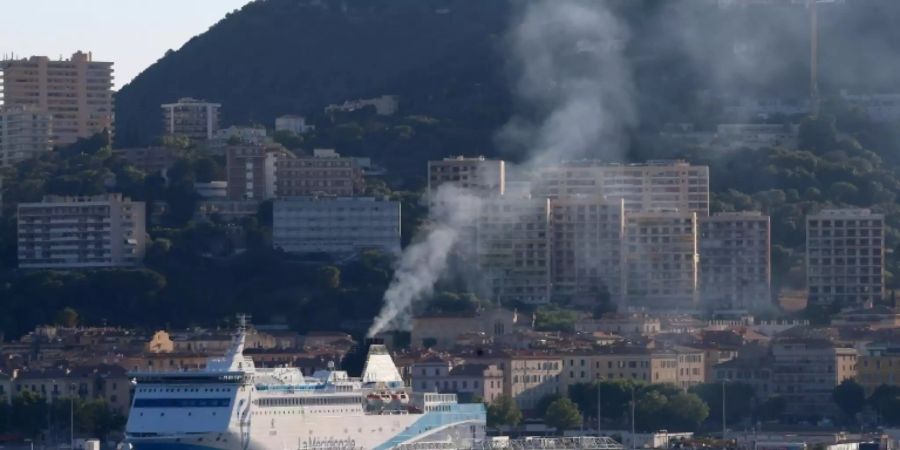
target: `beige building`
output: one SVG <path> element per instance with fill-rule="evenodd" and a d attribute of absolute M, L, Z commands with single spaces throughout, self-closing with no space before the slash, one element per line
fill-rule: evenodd
<path fill-rule="evenodd" d="M 343 157 L 332 149 L 315 149 L 313 157 L 281 158 L 276 159 L 275 178 L 276 196 L 280 198 L 317 195 L 348 196 L 361 195 L 365 187 L 362 170 L 359 166 L 356 159 Z"/>
<path fill-rule="evenodd" d="M 20 60 L 8 60 L 0 62 L 0 83 L 3 87 L 2 102 L 4 106 L 33 106 L 53 115 L 53 144 L 66 145 L 73 143 L 79 138 L 85 138 L 106 130 L 112 133 L 114 124 L 113 101 L 113 63 L 93 61 L 91 54 L 78 51 L 68 60 L 53 61 L 42 55 Z"/>
<path fill-rule="evenodd" d="M 148 238 L 145 227 L 146 215 L 144 202 L 134 202 L 118 193 L 86 197 L 45 196 L 43 202 L 18 204 L 18 259 L 20 268 L 33 269 L 66 269 L 135 266 L 141 263 Z"/>
<path fill-rule="evenodd" d="M 570 196 L 551 200 L 552 276 L 554 293 L 560 297 L 571 299 L 580 304 L 596 305 L 601 296 L 608 294 L 613 303 L 620 304 L 624 281 L 622 247 L 624 231 L 624 203 L 622 199 L 607 201 L 600 197 Z"/>
<path fill-rule="evenodd" d="M 475 248 L 477 265 L 485 284 L 486 298 L 491 298 L 503 304 L 518 302 L 537 304 L 549 303 L 551 294 L 551 277 L 550 200 L 545 198 L 515 197 L 504 196 L 487 199 L 482 203 L 481 213 L 476 224 Z"/>
<path fill-rule="evenodd" d="M 685 212 L 694 212 L 701 216 L 709 214 L 709 168 L 705 166 L 695 166 L 683 161 L 651 161 L 644 164 L 633 164 L 627 165 L 603 163 L 598 161 L 575 161 L 544 169 L 534 189 L 534 194 L 538 196 L 554 198 L 576 195 L 603 196 L 609 199 L 621 198 L 625 200 L 625 211 L 674 210 Z"/>
<path fill-rule="evenodd" d="M 700 217 L 699 253 L 700 257 L 700 285 L 703 304 L 716 309 L 735 309 L 758 310 L 771 307 L 771 292 L 770 221 L 769 217 L 758 212 L 739 212 L 735 213 L 719 213 L 706 217 Z"/>
<path fill-rule="evenodd" d="M 113 411 L 127 416 L 131 405 L 132 385 L 124 369 L 119 366 L 109 365 L 97 365 L 95 366 L 81 366 L 70 369 L 27 370 L 21 371 L 12 382 L 14 395 L 19 395 L 23 392 L 29 391 L 49 401 L 57 401 L 76 396 L 84 400 L 97 399 L 104 399 Z"/>
<path fill-rule="evenodd" d="M 0 167 L 7 167 L 28 159 L 39 156 L 52 150 L 52 115 L 47 111 L 34 106 L 13 106 L 5 107 L 0 104 Z"/>
<path fill-rule="evenodd" d="M 176 161 L 179 155 L 177 149 L 166 147 L 139 147 L 133 148 L 117 149 L 113 150 L 113 154 L 121 158 L 148 175 L 165 173 Z"/>
<path fill-rule="evenodd" d="M 220 104 L 186 97 L 180 98 L 177 102 L 160 105 L 163 111 L 163 122 L 166 135 L 181 136 L 187 137 L 192 141 L 205 141 L 212 138 L 219 127 L 219 116 Z"/>
<path fill-rule="evenodd" d="M 870 305 L 884 297 L 884 215 L 874 213 L 866 209 L 843 209 L 839 210 L 825 210 L 817 214 L 807 216 L 806 225 L 807 280 L 810 304 L 824 305 L 837 304 L 845 306 L 857 306 Z"/>
<path fill-rule="evenodd" d="M 599 332 L 633 338 L 653 336 L 661 331 L 661 323 L 659 318 L 645 314 L 637 313 L 607 313 L 598 319 L 580 320 L 575 323 L 575 332 L 592 333 Z"/>
<path fill-rule="evenodd" d="M 450 184 L 463 189 L 469 190 L 478 195 L 492 196 L 504 194 L 506 176 L 504 160 L 494 160 L 483 157 L 472 157 L 456 156 L 437 161 L 428 161 L 428 192 L 432 199 L 439 187 L 445 184 Z"/>
<path fill-rule="evenodd" d="M 286 149 L 277 145 L 266 145 L 243 144 L 228 146 L 226 152 L 226 175 L 228 184 L 227 191 L 228 198 L 232 200 L 264 200 L 274 198 L 276 194 L 276 169 L 278 160 L 294 157 Z"/>
<path fill-rule="evenodd" d="M 518 315 L 515 311 L 502 309 L 493 309 L 467 315 L 433 314 L 416 316 L 412 319 L 411 340 L 410 344 L 412 348 L 430 348 L 438 350 L 449 350 L 455 347 L 463 335 L 480 334 L 491 340 L 496 340 L 513 333 L 519 319 Z"/>
<path fill-rule="evenodd" d="M 832 415 L 837 413 L 832 397 L 833 388 L 846 379 L 854 378 L 857 373 L 857 351 L 852 348 L 841 347 L 823 339 L 801 338 L 786 338 L 772 342 L 771 351 L 773 364 L 772 389 L 774 394 L 782 396 L 787 402 L 786 415 L 804 417 L 815 415 Z"/>
<path fill-rule="evenodd" d="M 637 382 L 655 384 L 659 383 L 678 384 L 678 356 L 670 350 L 647 349 L 642 347 L 610 346 L 601 348 L 596 352 L 590 354 L 568 355 L 563 356 L 564 369 L 562 373 L 562 383 L 565 393 L 573 384 L 588 383 L 598 380 L 608 381 L 617 380 L 631 380 Z"/>
<path fill-rule="evenodd" d="M 679 346 L 675 346 L 672 350 L 675 354 L 677 358 L 677 365 L 676 384 L 683 389 L 687 389 L 695 385 L 705 383 L 707 378 L 706 370 L 705 353 L 703 350 L 689 347 Z"/>
<path fill-rule="evenodd" d="M 880 385 L 900 385 L 900 351 L 894 347 L 886 347 L 879 345 L 877 346 L 871 346 L 862 354 L 860 354 L 857 360 L 857 372 L 856 381 L 864 387 L 867 396 L 872 394 Z"/>
<path fill-rule="evenodd" d="M 623 252 L 625 261 L 625 306 L 658 310 L 694 310 L 698 305 L 698 267 L 699 257 L 697 246 L 698 227 L 697 214 L 692 212 L 663 211 L 625 213 L 625 239 Z"/>
<path fill-rule="evenodd" d="M 504 394 L 514 399 L 521 410 L 529 411 L 533 410 L 544 396 L 563 393 L 561 376 L 563 369 L 563 358 L 550 355 L 509 355 L 499 364 L 504 376 L 503 384 Z"/>

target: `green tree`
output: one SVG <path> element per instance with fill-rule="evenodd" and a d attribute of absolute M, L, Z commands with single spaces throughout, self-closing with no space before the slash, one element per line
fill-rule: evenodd
<path fill-rule="evenodd" d="M 316 278 L 320 287 L 330 290 L 335 290 L 341 287 L 341 272 L 339 268 L 331 265 L 319 267 L 317 270 Z"/>
<path fill-rule="evenodd" d="M 732 423 L 740 422 L 749 418 L 754 402 L 755 395 L 752 386 L 746 384 L 736 383 L 729 383 L 725 385 L 726 411 L 726 419 L 728 423 Z M 722 416 L 722 383 L 707 383 L 694 386 L 688 391 L 695 394 L 709 406 L 709 419 L 720 424 Z"/>
<path fill-rule="evenodd" d="M 868 399 L 868 403 L 879 416 L 884 424 L 889 425 L 896 425 L 900 424 L 900 386 L 892 385 L 880 385 L 872 394 Z"/>
<path fill-rule="evenodd" d="M 100 398 L 79 403 L 76 415 L 78 421 L 75 428 L 81 433 L 85 433 L 104 441 L 110 432 L 124 430 L 125 421 L 125 417 L 111 410 L 106 402 Z"/>
<path fill-rule="evenodd" d="M 570 310 L 561 308 L 557 306 L 546 306 L 537 309 L 535 313 L 535 328 L 540 331 L 573 331 L 575 322 L 578 318 L 577 312 Z"/>
<path fill-rule="evenodd" d="M 37 437 L 47 426 L 47 403 L 45 399 L 28 390 L 26 390 L 12 400 L 12 411 L 10 423 L 12 429 L 20 431 L 25 435 L 33 439 Z"/>
<path fill-rule="evenodd" d="M 759 405 L 756 409 L 756 413 L 759 419 L 772 421 L 780 419 L 787 406 L 787 402 L 785 398 L 781 396 L 771 396 Z"/>
<path fill-rule="evenodd" d="M 846 379 L 834 388 L 832 395 L 833 400 L 842 411 L 850 418 L 854 420 L 858 414 L 862 411 L 866 403 L 865 392 L 863 387 L 853 379 Z"/>
<path fill-rule="evenodd" d="M 522 413 L 515 401 L 510 396 L 502 395 L 494 399 L 487 409 L 487 425 L 491 427 L 496 427 L 505 425 L 510 426 L 516 426 L 522 421 Z"/>
<path fill-rule="evenodd" d="M 534 408 L 533 413 L 538 416 L 544 416 L 547 410 L 551 404 L 562 398 L 562 396 L 558 394 L 554 394 L 550 393 L 543 396 L 539 399 Z"/>
<path fill-rule="evenodd" d="M 544 415 L 544 421 L 547 425 L 556 429 L 560 432 L 564 430 L 581 427 L 583 418 L 576 404 L 566 397 L 562 397 L 554 401 L 548 406 Z"/>

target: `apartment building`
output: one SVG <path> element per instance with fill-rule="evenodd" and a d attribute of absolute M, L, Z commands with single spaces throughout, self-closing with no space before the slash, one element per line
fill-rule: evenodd
<path fill-rule="evenodd" d="M 74 53 L 69 60 L 51 61 L 47 56 L 33 56 L 27 59 L 0 61 L 0 83 L 3 87 L 2 100 L 3 106 L 31 106 L 50 113 L 53 117 L 52 140 L 55 145 L 67 145 L 73 143 L 79 138 L 85 138 L 106 130 L 113 132 L 114 121 L 113 104 L 113 62 L 94 61 L 91 53 L 79 52 Z"/>
<path fill-rule="evenodd" d="M 841 347 L 825 339 L 805 338 L 785 338 L 773 342 L 771 347 L 772 365 L 772 392 L 785 398 L 787 404 L 786 415 L 797 417 L 806 417 L 814 415 L 836 415 L 837 411 L 832 398 L 833 388 L 846 379 L 854 378 L 857 373 L 857 351 L 853 348 Z"/>
<path fill-rule="evenodd" d="M 871 344 L 858 356 L 857 363 L 857 372 L 856 381 L 860 383 L 864 388 L 867 396 L 872 394 L 880 385 L 900 385 L 900 348 L 892 345 L 875 344 Z"/>
<path fill-rule="evenodd" d="M 447 359 L 431 358 L 423 361 L 413 364 L 410 370 L 412 388 L 418 392 L 455 393 L 461 401 L 467 402 L 478 401 L 489 403 L 503 394 L 503 372 L 496 364 L 463 364 Z"/>
<path fill-rule="evenodd" d="M 623 251 L 625 262 L 625 305 L 630 308 L 646 308 L 658 311 L 692 310 L 698 307 L 698 269 L 699 257 L 697 244 L 698 228 L 697 214 L 692 212 L 668 211 L 650 211 L 644 212 L 625 213 L 625 239 Z"/>
<path fill-rule="evenodd" d="M 277 145 L 265 145 L 241 144 L 229 146 L 226 151 L 226 175 L 228 184 L 227 191 L 228 198 L 232 200 L 264 200 L 276 197 L 277 164 L 278 160 L 293 158 L 292 154 L 282 147 Z"/>
<path fill-rule="evenodd" d="M 486 199 L 481 206 L 481 213 L 476 222 L 474 247 L 477 266 L 483 276 L 485 296 L 503 304 L 518 302 L 534 304 L 549 303 L 551 295 L 551 273 L 550 202 L 547 198 L 514 197 L 504 196 Z"/>
<path fill-rule="evenodd" d="M 70 369 L 24 370 L 12 382 L 14 395 L 19 395 L 23 392 L 29 391 L 51 402 L 76 397 L 87 400 L 94 399 L 104 399 L 114 412 L 127 416 L 131 405 L 132 384 L 125 370 L 118 366 L 101 364 L 92 366 L 81 366 Z"/>
<path fill-rule="evenodd" d="M 273 243 L 275 247 L 291 253 L 326 253 L 339 256 L 352 254 L 363 250 L 374 249 L 393 254 L 399 253 L 401 246 L 401 206 L 399 202 L 369 197 L 299 197 L 287 199 L 279 199 L 274 202 L 273 223 Z"/>
<path fill-rule="evenodd" d="M 825 305 L 837 304 L 845 306 L 857 306 L 870 305 L 884 296 L 884 215 L 871 212 L 867 209 L 833 209 L 807 216 L 806 222 L 807 237 L 806 241 L 807 277 L 810 304 Z"/>
<path fill-rule="evenodd" d="M 622 288 L 624 284 L 623 275 L 622 241 L 624 233 L 624 199 L 606 201 L 603 197 L 591 197 L 576 195 L 551 200 L 552 278 L 555 295 L 573 300 L 576 304 L 595 305 L 602 297 L 607 296 L 616 304 L 621 304 Z"/>
<path fill-rule="evenodd" d="M 607 381 L 618 380 L 631 380 L 637 382 L 654 384 L 659 383 L 678 384 L 678 358 L 674 351 L 631 346 L 605 346 L 589 354 L 564 355 L 562 358 L 564 365 L 562 372 L 562 389 L 565 393 L 573 384 L 588 383 L 599 380 Z"/>
<path fill-rule="evenodd" d="M 209 102 L 188 97 L 184 97 L 173 103 L 162 104 L 164 129 L 166 135 L 182 136 L 196 142 L 210 140 L 219 128 L 219 121 L 221 104 Z"/>
<path fill-rule="evenodd" d="M 39 156 L 52 150 L 52 115 L 45 110 L 35 106 L 27 105 L 0 107 L 0 167 L 8 167 L 25 160 Z"/>
<path fill-rule="evenodd" d="M 503 394 L 515 400 L 521 410 L 530 411 L 537 407 L 539 403 L 544 396 L 563 393 L 561 376 L 563 369 L 563 362 L 561 357 L 552 355 L 530 354 L 512 354 L 504 358 L 498 365 L 503 373 Z"/>
<path fill-rule="evenodd" d="M 490 340 L 498 340 L 513 333 L 516 326 L 519 322 L 519 314 L 514 310 L 497 308 L 484 310 L 467 314 L 420 314 L 413 317 L 410 333 L 410 347 L 415 348 L 428 348 L 436 350 L 449 350 L 459 346 L 462 336 L 478 334 Z"/>
<path fill-rule="evenodd" d="M 603 196 L 609 199 L 623 198 L 625 202 L 625 209 L 629 212 L 656 210 L 676 210 L 684 212 L 694 212 L 701 216 L 709 215 L 709 168 L 705 166 L 695 166 L 683 161 L 652 161 L 642 164 L 633 164 L 625 165 L 592 161 L 575 161 L 544 169 L 539 175 L 539 179 L 534 188 L 535 196 L 555 198 L 576 195 Z"/>
<path fill-rule="evenodd" d="M 343 157 L 332 149 L 315 149 L 312 157 L 280 158 L 276 160 L 276 194 L 279 198 L 318 195 L 345 196 L 352 196 L 362 194 L 365 187 L 363 172 L 356 159 Z"/>
<path fill-rule="evenodd" d="M 699 219 L 700 230 L 699 239 L 701 303 L 715 309 L 731 309 L 760 310 L 771 306 L 771 294 L 770 221 L 769 217 L 758 212 L 737 212 L 733 213 L 719 213 Z"/>
<path fill-rule="evenodd" d="M 134 266 L 141 263 L 148 238 L 145 229 L 146 214 L 144 203 L 132 201 L 118 193 L 86 197 L 45 196 L 41 203 L 22 203 L 18 205 L 18 259 L 20 268 L 31 269 L 66 269 Z"/>
<path fill-rule="evenodd" d="M 506 175 L 505 164 L 503 160 L 486 159 L 484 156 L 474 157 L 455 156 L 438 161 L 428 161 L 428 195 L 433 198 L 439 187 L 445 184 L 450 184 L 459 188 L 471 191 L 477 195 L 490 196 L 504 195 L 505 191 Z"/>
<path fill-rule="evenodd" d="M 675 346 L 671 350 L 676 355 L 677 362 L 676 385 L 684 389 L 706 382 L 706 370 L 705 353 L 703 350 L 691 347 L 681 346 Z"/>

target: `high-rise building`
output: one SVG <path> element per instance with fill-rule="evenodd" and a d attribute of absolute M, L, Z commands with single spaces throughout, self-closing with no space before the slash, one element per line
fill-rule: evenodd
<path fill-rule="evenodd" d="M 361 194 L 365 186 L 363 172 L 356 159 L 343 157 L 331 149 L 315 149 L 312 157 L 280 158 L 276 161 L 276 195 L 280 198 L 317 195 L 340 196 L 352 196 Z"/>
<path fill-rule="evenodd" d="M 571 299 L 578 303 L 588 305 L 594 304 L 606 295 L 616 304 L 620 303 L 623 283 L 622 241 L 624 232 L 624 201 L 620 199 L 609 201 L 601 197 L 579 196 L 571 196 L 551 200 L 551 234 L 553 254 L 552 267 L 554 294 Z"/>
<path fill-rule="evenodd" d="M 22 203 L 18 205 L 18 259 L 20 268 L 35 269 L 57 269 L 97 268 L 139 265 L 142 260 L 147 240 L 145 228 L 145 203 L 135 202 L 118 194 L 109 194 L 87 197 L 72 197 L 46 196 L 41 203 Z"/>
<path fill-rule="evenodd" d="M 113 133 L 114 118 L 113 107 L 113 63 L 93 61 L 91 54 L 78 51 L 68 60 L 53 61 L 42 55 L 20 60 L 8 60 L 0 62 L 0 79 L 2 86 L 2 103 L 6 106 L 31 106 L 50 113 L 53 118 L 53 144 L 66 145 L 73 143 L 79 138 L 85 138 L 106 130 Z"/>
<path fill-rule="evenodd" d="M 282 147 L 277 145 L 264 145 L 243 144 L 228 146 L 226 152 L 226 164 L 227 190 L 228 198 L 234 200 L 242 200 L 249 199 L 264 200 L 274 198 L 276 194 L 276 167 L 279 160 L 294 158 L 292 154 Z"/>
<path fill-rule="evenodd" d="M 52 118 L 51 114 L 34 106 L 14 106 L 6 107 L 0 106 L 0 167 L 6 167 L 37 156 L 52 150 Z"/>
<path fill-rule="evenodd" d="M 693 212 L 671 211 L 646 211 L 642 212 L 625 212 L 625 238 L 623 251 L 625 262 L 625 306 L 667 311 L 696 309 L 698 302 L 698 264 L 699 258 L 697 245 L 698 227 L 697 214 Z"/>
<path fill-rule="evenodd" d="M 505 162 L 501 160 L 494 160 L 481 157 L 468 157 L 458 156 L 436 161 L 428 161 L 428 193 L 432 197 L 441 185 L 450 184 L 463 189 L 471 190 L 474 194 L 492 196 L 505 194 Z"/>
<path fill-rule="evenodd" d="M 170 135 L 187 137 L 193 141 L 204 141 L 212 138 L 219 127 L 219 112 L 221 104 L 186 97 L 179 99 L 176 103 L 162 104 L 165 134 Z"/>
<path fill-rule="evenodd" d="M 735 213 L 719 213 L 699 219 L 700 223 L 699 251 L 700 257 L 700 280 L 702 303 L 716 309 L 736 309 L 759 310 L 771 306 L 770 218 L 758 212 L 737 212 Z"/>
<path fill-rule="evenodd" d="M 783 396 L 787 405 L 784 414 L 795 417 L 824 416 L 836 415 L 840 413 L 833 400 L 833 389 L 843 381 L 856 378 L 858 350 L 851 347 L 843 347 L 824 339 L 787 337 L 778 339 L 771 344 L 772 366 L 771 395 Z"/>
<path fill-rule="evenodd" d="M 279 199 L 274 202 L 273 217 L 273 242 L 276 247 L 292 253 L 326 253 L 338 256 L 346 255 L 365 250 L 375 249 L 394 254 L 399 253 L 401 244 L 401 206 L 399 202 L 369 197 L 296 197 L 298 198 Z"/>
<path fill-rule="evenodd" d="M 698 213 L 701 217 L 709 214 L 709 168 L 705 166 L 695 166 L 683 161 L 671 161 L 667 160 L 628 165 L 603 163 L 598 161 L 574 161 L 546 168 L 540 172 L 539 178 L 534 187 L 534 195 L 544 197 L 557 198 L 574 195 L 601 196 L 611 199 L 624 198 L 626 211 L 675 210 Z"/>
<path fill-rule="evenodd" d="M 809 304 L 820 305 L 860 306 L 872 303 L 884 297 L 884 216 L 865 209 L 834 209 L 807 216 L 806 221 L 807 284 L 809 291 Z"/>
<path fill-rule="evenodd" d="M 475 224 L 475 250 L 477 266 L 485 283 L 484 290 L 493 300 L 503 303 L 520 302 L 534 304 L 542 304 L 551 301 L 551 275 L 550 202 L 545 198 L 499 196 L 486 199 L 481 206 L 481 213 Z"/>

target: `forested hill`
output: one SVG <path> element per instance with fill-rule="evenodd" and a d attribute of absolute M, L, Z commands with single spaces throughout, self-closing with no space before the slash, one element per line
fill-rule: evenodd
<path fill-rule="evenodd" d="M 271 126 L 275 117 L 290 113 L 313 115 L 329 104 L 355 98 L 394 94 L 401 96 L 402 115 L 420 115 L 445 121 L 436 137 L 457 152 L 491 152 L 491 135 L 515 111 L 527 113 L 527 108 L 513 107 L 510 99 L 517 69 L 507 66 L 505 33 L 527 0 L 257 0 L 234 12 L 178 50 L 171 51 L 129 83 L 116 96 L 116 145 L 128 146 L 148 143 L 161 132 L 160 104 L 188 96 L 223 103 L 223 125 L 256 123 Z M 666 122 L 708 122 L 717 115 L 701 95 L 805 97 L 809 91 L 809 25 L 807 8 L 796 2 L 720 2 L 716 0 L 605 0 L 628 24 L 631 31 L 627 51 L 636 82 L 642 127 L 652 130 Z M 850 0 L 820 4 L 819 86 L 825 96 L 842 91 L 896 92 L 900 71 L 895 49 L 900 48 L 900 2 L 893 0 Z M 385 153 L 370 141 L 371 153 Z M 430 147 L 428 138 L 415 145 Z"/>
<path fill-rule="evenodd" d="M 465 105 L 490 104 L 498 91 L 487 86 L 486 67 L 499 75 L 503 68 L 496 49 L 507 19 L 507 1 L 416 0 L 258 0 L 229 15 L 177 51 L 171 51 L 124 87 L 116 96 L 117 146 L 147 144 L 161 129 L 160 104 L 186 95 L 223 103 L 223 124 L 254 123 L 269 125 L 280 114 L 319 112 L 324 105 L 342 100 L 393 93 L 401 94 L 407 107 L 439 113 L 452 111 L 453 116 L 466 116 Z"/>

